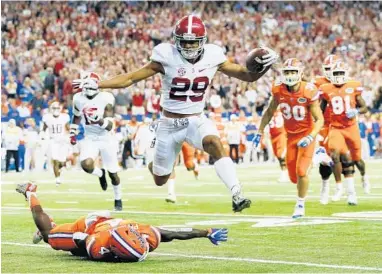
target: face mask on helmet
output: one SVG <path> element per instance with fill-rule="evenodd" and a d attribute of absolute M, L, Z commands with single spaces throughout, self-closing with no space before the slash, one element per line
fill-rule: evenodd
<path fill-rule="evenodd" d="M 323 72 L 323 73 L 326 79 L 330 81 L 331 81 L 331 65 L 324 65 L 322 66 Z"/>
<path fill-rule="evenodd" d="M 59 104 L 57 103 L 52 103 L 52 106 L 51 104 L 50 110 L 54 117 L 55 115 L 56 117 L 60 115 L 61 111 L 61 108 Z"/>
<path fill-rule="evenodd" d="M 348 66 L 344 63 L 340 62 L 333 65 L 331 72 L 331 82 L 336 85 L 342 85 L 346 83 L 348 81 L 349 77 L 349 71 Z"/>
<path fill-rule="evenodd" d="M 204 45 L 206 41 L 206 38 L 196 39 L 191 38 L 189 39 L 182 38 L 175 36 L 175 44 L 178 50 L 185 59 L 195 59 L 200 56 L 203 50 Z"/>
<path fill-rule="evenodd" d="M 100 79 L 99 75 L 93 72 L 82 72 L 81 74 L 81 78 L 82 80 L 86 80 L 98 82 L 100 81 Z M 83 94 L 88 97 L 92 97 L 99 93 L 99 88 L 95 89 L 88 87 L 85 85 L 82 89 Z"/>
<path fill-rule="evenodd" d="M 282 69 L 282 81 L 285 85 L 289 86 L 293 86 L 300 82 L 302 78 L 302 69 L 294 68 L 296 69 L 289 68 L 285 68 L 287 69 Z"/>

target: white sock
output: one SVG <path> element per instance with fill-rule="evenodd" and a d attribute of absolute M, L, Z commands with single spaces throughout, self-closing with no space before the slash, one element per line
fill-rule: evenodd
<path fill-rule="evenodd" d="M 97 167 L 94 167 L 94 169 L 92 173 L 90 174 L 97 176 L 98 177 L 102 177 L 103 174 L 101 169 Z"/>
<path fill-rule="evenodd" d="M 121 188 L 121 184 L 117 184 L 119 185 L 113 185 L 114 194 L 115 198 L 115 200 L 121 200 L 122 193 Z"/>
<path fill-rule="evenodd" d="M 233 162 L 231 158 L 227 157 L 224 157 L 216 161 L 214 165 L 216 172 L 218 176 L 221 180 L 231 192 L 233 197 L 241 194 L 241 187 L 238 180 L 236 173 L 236 170 Z"/>
<path fill-rule="evenodd" d="M 305 202 L 305 198 L 303 198 L 297 197 L 297 200 L 296 205 L 300 205 L 304 206 Z"/>
<path fill-rule="evenodd" d="M 167 183 L 168 185 L 168 195 L 175 195 L 175 179 L 169 179 Z"/>
<path fill-rule="evenodd" d="M 340 183 L 336 183 L 336 190 L 342 190 L 343 189 L 343 185 L 342 182 Z"/>
<path fill-rule="evenodd" d="M 60 184 L 61 182 L 61 181 L 60 177 L 56 177 L 56 184 Z"/>
<path fill-rule="evenodd" d="M 196 160 L 194 160 L 194 170 L 197 171 L 199 170 L 199 166 Z"/>
<path fill-rule="evenodd" d="M 344 179 L 346 186 L 347 186 L 348 194 L 353 194 L 357 193 L 355 191 L 354 181 L 354 177 L 349 177 Z"/>
<path fill-rule="evenodd" d="M 329 184 L 329 180 L 322 180 L 322 188 L 327 189 Z"/>

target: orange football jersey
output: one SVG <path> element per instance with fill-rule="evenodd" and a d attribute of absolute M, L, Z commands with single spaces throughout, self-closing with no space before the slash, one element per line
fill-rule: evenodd
<path fill-rule="evenodd" d="M 328 84 L 330 84 L 330 81 L 324 76 L 316 76 L 313 80 L 313 82 L 318 89 L 319 89 L 321 85 Z M 328 126 L 330 123 L 330 119 L 331 115 L 330 111 L 330 107 L 328 106 L 323 114 L 324 118 L 324 126 Z"/>
<path fill-rule="evenodd" d="M 271 120 L 269 124 L 269 131 L 270 135 L 272 138 L 281 134 L 283 134 L 285 133 L 284 124 L 284 120 L 281 111 L 278 109 L 275 113 Z"/>
<path fill-rule="evenodd" d="M 346 111 L 356 108 L 356 97 L 362 93 L 363 88 L 360 82 L 352 80 L 341 86 L 336 86 L 332 84 L 325 84 L 319 87 L 322 94 L 322 98 L 326 100 L 328 104 L 327 104 L 331 109 L 331 115 L 330 122 L 331 126 L 339 128 L 343 128 L 348 127 L 356 123 L 356 119 L 349 119 L 346 115 Z"/>
<path fill-rule="evenodd" d="M 287 86 L 281 83 L 274 83 L 272 88 L 272 92 L 273 96 L 278 103 L 279 107 L 284 119 L 284 125 L 285 129 L 288 134 L 295 134 L 305 132 L 313 129 L 314 125 L 314 121 L 309 109 L 309 106 L 315 101 L 319 99 L 319 93 L 316 87 L 313 83 L 302 81 L 299 88 L 298 92 L 292 92 L 288 91 Z"/>

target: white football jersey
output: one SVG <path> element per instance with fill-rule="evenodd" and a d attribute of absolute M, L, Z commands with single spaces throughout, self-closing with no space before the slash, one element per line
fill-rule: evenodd
<path fill-rule="evenodd" d="M 82 93 L 76 93 L 73 98 L 73 113 L 77 116 L 81 116 L 81 122 L 84 128 L 85 132 L 85 136 L 91 137 L 107 135 L 111 133 L 105 129 L 103 129 L 100 125 L 90 124 L 84 112 L 88 109 L 92 109 L 93 113 L 102 117 L 104 116 L 104 112 L 105 108 L 108 104 L 114 105 L 114 101 L 115 101 L 114 97 L 111 93 L 107 92 L 99 92 L 94 98 L 90 99 Z"/>
<path fill-rule="evenodd" d="M 223 63 L 227 60 L 222 48 L 213 44 L 208 44 L 204 45 L 204 52 L 201 58 L 197 63 L 193 64 L 187 61 L 179 52 L 174 45 L 167 43 L 162 43 L 153 48 L 151 60 L 162 64 L 165 73 L 162 77 L 162 85 L 161 104 L 162 108 L 170 112 L 182 114 L 190 114 L 202 112 L 205 106 L 205 92 L 208 86 L 211 82 L 217 70 L 219 65 Z"/>
<path fill-rule="evenodd" d="M 49 113 L 48 113 L 43 116 L 42 121 L 47 125 L 50 138 L 56 140 L 62 140 L 65 135 L 67 135 L 66 129 L 66 125 L 70 122 L 70 118 L 68 114 L 64 113 L 59 113 L 61 114 L 57 117 L 53 116 L 53 114 Z"/>

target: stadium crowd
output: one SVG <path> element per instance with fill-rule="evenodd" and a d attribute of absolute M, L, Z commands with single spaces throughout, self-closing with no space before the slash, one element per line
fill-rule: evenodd
<path fill-rule="evenodd" d="M 332 53 L 339 55 L 350 64 L 352 77 L 361 81 L 366 89 L 364 96 L 371 114 L 360 118 L 360 122 L 365 124 L 365 136 L 369 141 L 372 156 L 382 145 L 381 133 L 382 125 L 382 41 L 380 37 L 382 23 L 381 2 L 195 2 L 191 1 L 167 2 L 29 2 L 3 2 L 1 22 L 2 33 L 1 88 L 1 106 L 2 122 L 14 119 L 22 128 L 24 124 L 37 128 L 51 101 L 58 99 L 71 115 L 72 80 L 78 78 L 81 71 L 95 71 L 105 78 L 137 69 L 149 60 L 152 48 L 159 43 L 171 40 L 171 35 L 175 22 L 184 15 L 192 12 L 201 17 L 207 24 L 209 42 L 222 46 L 230 60 L 243 64 L 249 51 L 260 45 L 266 45 L 280 53 L 281 60 L 290 57 L 297 57 L 305 63 L 305 76 L 308 80 L 321 73 L 321 63 L 327 54 Z M 240 82 L 218 74 L 210 87 L 207 108 L 212 109 L 213 104 L 221 104 L 224 118 L 241 110 L 256 117 L 261 114 L 269 99 L 271 83 L 278 73 L 276 68 L 258 81 L 250 84 Z M 115 90 L 116 105 L 115 110 L 124 119 L 130 119 L 131 115 L 141 117 L 159 113 L 160 77 L 156 76 L 126 90 Z"/>

